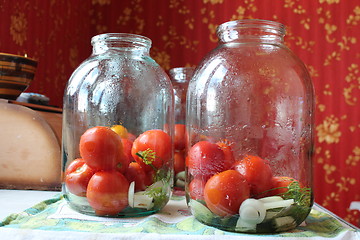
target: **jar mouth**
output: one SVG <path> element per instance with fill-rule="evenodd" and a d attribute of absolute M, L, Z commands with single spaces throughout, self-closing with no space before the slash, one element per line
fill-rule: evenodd
<path fill-rule="evenodd" d="M 93 46 L 97 43 L 100 42 L 104 42 L 112 44 L 116 43 L 129 44 L 136 44 L 136 45 L 150 48 L 152 43 L 151 39 L 147 37 L 140 35 L 128 33 L 103 33 L 105 34 L 100 34 L 95 36 L 91 38 L 91 43 Z"/>
<path fill-rule="evenodd" d="M 220 40 L 224 42 L 229 42 L 236 39 L 252 36 L 255 38 L 259 38 L 261 36 L 262 39 L 267 38 L 274 36 L 271 38 L 278 38 L 282 40 L 286 33 L 286 27 L 281 23 L 269 20 L 257 19 L 243 19 L 239 20 L 236 20 L 223 23 L 219 25 L 216 32 Z"/>

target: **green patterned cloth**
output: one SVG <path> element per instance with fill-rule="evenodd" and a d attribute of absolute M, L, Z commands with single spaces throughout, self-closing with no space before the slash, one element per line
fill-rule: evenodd
<path fill-rule="evenodd" d="M 275 239 L 279 238 L 286 239 L 323 239 L 328 238 L 335 239 L 360 240 L 360 234 L 359 229 L 353 228 L 342 223 L 329 214 L 319 209 L 313 209 L 304 224 L 289 232 L 266 235 L 260 235 L 236 233 L 223 231 L 203 224 L 197 221 L 194 217 L 190 215 L 187 209 L 184 197 L 174 196 L 163 210 L 155 214 L 149 216 L 138 218 L 104 218 L 84 215 L 71 210 L 61 195 L 58 195 L 53 198 L 42 202 L 18 214 L 13 214 L 4 219 L 0 224 L 0 239 L 34 239 L 66 239 L 88 239 L 93 236 L 96 239 L 199 239 L 224 239 L 224 235 L 229 239 Z"/>

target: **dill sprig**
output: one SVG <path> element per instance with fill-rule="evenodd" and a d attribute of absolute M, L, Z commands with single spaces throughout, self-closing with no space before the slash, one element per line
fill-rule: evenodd
<path fill-rule="evenodd" d="M 165 189 L 164 191 L 165 186 L 161 186 L 157 187 L 153 187 L 155 188 L 149 187 L 149 188 L 145 190 L 145 194 L 150 197 L 154 199 L 154 208 L 160 208 L 165 201 L 166 203 L 167 197 L 167 195 Z"/>
<path fill-rule="evenodd" d="M 275 194 L 278 196 L 280 196 L 285 199 L 294 199 L 294 202 L 301 206 L 306 206 L 306 207 L 310 206 L 311 200 L 311 188 L 309 188 L 301 187 L 300 183 L 294 179 L 293 180 L 288 186 L 273 188 L 269 189 L 258 194 L 257 196 L 263 196 L 267 193 L 278 189 L 287 189 L 287 191 L 283 193 Z"/>
<path fill-rule="evenodd" d="M 294 199 L 294 202 L 302 206 L 309 206 L 311 202 L 311 188 L 309 188 L 301 187 L 298 181 L 292 181 L 287 187 L 288 190 L 284 193 L 282 195 L 284 199 Z"/>

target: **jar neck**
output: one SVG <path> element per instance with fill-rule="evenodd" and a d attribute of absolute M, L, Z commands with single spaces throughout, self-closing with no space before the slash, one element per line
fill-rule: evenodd
<path fill-rule="evenodd" d="M 191 79 L 195 69 L 194 67 L 176 67 L 178 68 L 173 68 L 169 70 L 169 73 L 172 80 L 178 82 L 187 82 Z"/>
<path fill-rule="evenodd" d="M 105 33 L 107 34 L 102 34 L 94 36 L 91 40 L 91 43 L 93 47 L 93 54 L 100 54 L 105 52 L 109 50 L 113 50 L 129 52 L 137 52 L 143 54 L 149 54 L 150 48 L 152 43 L 150 39 L 146 37 L 139 35 L 124 33 Z"/>
<path fill-rule="evenodd" d="M 255 19 L 248 19 L 244 20 L 239 20 L 227 22 L 220 25 L 217 29 L 217 33 L 220 43 L 241 42 L 259 42 L 266 43 L 281 44 L 284 42 L 284 38 L 286 31 L 285 26 L 280 23 L 272 21 Z"/>

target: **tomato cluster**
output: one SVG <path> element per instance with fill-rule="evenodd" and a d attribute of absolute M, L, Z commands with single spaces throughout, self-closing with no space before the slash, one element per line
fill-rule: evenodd
<path fill-rule="evenodd" d="M 88 129 L 80 138 L 79 149 L 81 157 L 74 160 L 69 164 L 65 172 L 65 183 L 69 192 L 80 197 L 86 197 L 90 205 L 94 210 L 97 215 L 116 215 L 129 205 L 128 198 L 129 186 L 131 182 L 135 182 L 135 191 L 140 191 L 144 190 L 154 182 L 154 176 L 159 169 L 171 159 L 172 155 L 171 137 L 165 132 L 158 129 L 148 130 L 136 137 L 128 132 L 126 128 L 120 125 L 110 127 L 99 126 Z"/>
<path fill-rule="evenodd" d="M 212 212 L 222 217 L 237 214 L 240 206 L 243 201 L 249 198 L 257 198 L 269 196 L 280 195 L 287 191 L 287 188 L 292 181 L 297 181 L 292 178 L 286 177 L 273 176 L 272 170 L 268 162 L 258 156 L 248 155 L 239 160 L 235 160 L 230 144 L 226 141 L 214 143 L 209 141 L 200 141 L 195 144 L 189 149 L 186 161 L 186 166 L 191 177 L 191 180 L 188 186 L 188 193 L 191 199 L 196 200 L 203 201 Z"/>

